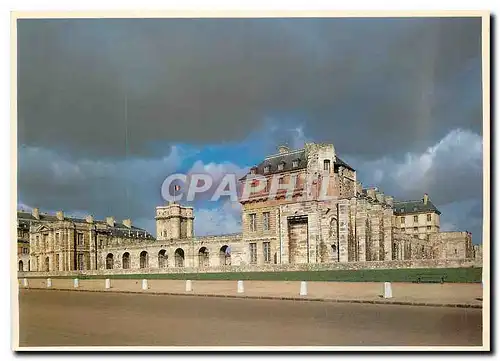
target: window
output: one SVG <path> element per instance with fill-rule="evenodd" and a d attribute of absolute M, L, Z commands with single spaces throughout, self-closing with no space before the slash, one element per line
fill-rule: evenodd
<path fill-rule="evenodd" d="M 279 180 L 279 185 L 283 185 L 284 183 L 284 177 L 280 177 Z"/>
<path fill-rule="evenodd" d="M 413 218 L 414 222 L 418 222 L 418 215 L 415 215 Z"/>
<path fill-rule="evenodd" d="M 413 229 L 416 233 L 418 231 L 418 227 L 414 227 Z"/>
<path fill-rule="evenodd" d="M 78 254 L 77 257 L 78 270 L 84 270 L 84 259 L 83 254 Z"/>
<path fill-rule="evenodd" d="M 403 233 L 405 230 L 404 226 L 402 229 Z"/>
<path fill-rule="evenodd" d="M 401 224 L 405 224 L 405 218 L 403 215 L 401 218 Z"/>
<path fill-rule="evenodd" d="M 263 229 L 266 231 L 270 229 L 270 212 L 263 212 Z"/>
<path fill-rule="evenodd" d="M 77 243 L 79 246 L 83 245 L 83 233 L 77 233 Z"/>
<path fill-rule="evenodd" d="M 404 213 L 404 208 L 401 208 L 400 211 L 402 213 Z"/>
<path fill-rule="evenodd" d="M 56 233 L 55 237 L 57 245 L 59 243 L 60 237 L 60 233 Z"/>
<path fill-rule="evenodd" d="M 431 221 L 431 214 L 427 214 L 427 221 Z"/>
<path fill-rule="evenodd" d="M 60 255 L 58 254 L 56 254 L 55 263 L 55 268 L 58 272 L 59 269 L 60 261 Z"/>
<path fill-rule="evenodd" d="M 257 263 L 257 244 L 255 243 L 251 243 L 249 244 L 250 248 L 250 263 L 254 264 Z"/>
<path fill-rule="evenodd" d="M 264 173 L 269 173 L 270 169 L 270 166 L 268 165 L 264 167 Z"/>
<path fill-rule="evenodd" d="M 263 247 L 264 261 L 265 263 L 269 263 L 271 260 L 270 242 L 263 242 Z"/>
<path fill-rule="evenodd" d="M 39 247 L 40 247 L 40 242 L 38 234 L 36 237 L 36 246 Z"/>
<path fill-rule="evenodd" d="M 299 161 L 298 160 L 294 160 L 292 163 L 293 168 L 297 168 L 298 166 Z"/>
<path fill-rule="evenodd" d="M 250 214 L 250 230 L 251 232 L 255 232 L 256 230 L 256 214 Z"/>
<path fill-rule="evenodd" d="M 324 160 L 324 170 L 326 171 L 330 171 L 330 160 Z"/>
<path fill-rule="evenodd" d="M 431 230 L 431 226 L 427 226 L 427 230 Z"/>
<path fill-rule="evenodd" d="M 278 164 L 278 170 L 280 170 L 280 171 L 284 169 L 284 162 L 282 162 Z"/>
<path fill-rule="evenodd" d="M 251 170 L 251 174 L 256 174 L 256 168 L 252 168 Z"/>

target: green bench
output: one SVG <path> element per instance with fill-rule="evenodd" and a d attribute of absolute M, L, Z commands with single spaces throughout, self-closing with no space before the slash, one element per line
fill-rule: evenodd
<path fill-rule="evenodd" d="M 446 276 L 444 275 L 430 275 L 425 274 L 421 275 L 417 275 L 416 278 L 414 282 L 419 283 L 444 283 L 446 278 Z"/>

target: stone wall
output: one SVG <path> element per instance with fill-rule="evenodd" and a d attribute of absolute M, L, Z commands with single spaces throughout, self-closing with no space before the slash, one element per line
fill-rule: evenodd
<path fill-rule="evenodd" d="M 119 275 L 126 274 L 168 274 L 191 273 L 210 273 L 233 272 L 274 272 L 297 271 L 319 271 L 342 270 L 383 269 L 404 269 L 411 268 L 416 269 L 439 268 L 459 268 L 482 267 L 482 263 L 474 260 L 466 259 L 457 259 L 455 260 L 419 260 L 397 261 L 381 261 L 361 262 L 302 264 L 263 265 L 259 266 L 250 265 L 206 267 L 202 269 L 190 267 L 161 269 L 145 269 L 141 270 L 133 269 L 125 270 L 121 269 L 105 270 L 101 270 L 97 271 L 93 270 L 77 272 L 73 271 L 57 272 L 18 272 L 18 278 L 69 276 L 76 276 L 80 275 L 89 276 Z"/>

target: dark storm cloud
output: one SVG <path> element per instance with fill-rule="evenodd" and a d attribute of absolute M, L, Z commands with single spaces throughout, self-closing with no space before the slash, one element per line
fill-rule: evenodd
<path fill-rule="evenodd" d="M 373 157 L 396 151 L 426 147 L 446 135 L 450 127 L 462 127 L 481 133 L 480 80 L 480 19 L 441 18 L 443 19 L 201 19 L 194 20 L 166 19 L 20 20 L 18 30 L 18 86 L 19 140 L 21 144 L 56 148 L 89 156 L 119 157 L 128 154 L 148 155 L 154 153 L 157 142 L 182 142 L 203 144 L 242 139 L 251 131 L 263 126 L 265 117 L 280 119 L 296 118 L 304 122 L 310 136 L 317 140 L 333 141 L 339 151 Z M 125 121 L 125 96 L 128 100 L 127 117 Z"/>
<path fill-rule="evenodd" d="M 203 152 L 203 146 L 222 142 L 256 144 L 247 148 L 261 155 L 274 151 L 275 145 L 284 142 L 295 148 L 307 141 L 334 143 L 337 154 L 358 170 L 358 178 L 366 185 L 376 185 L 400 199 L 418 199 L 426 191 L 443 212 L 442 222 L 447 227 L 472 230 L 479 235 L 482 213 L 481 137 L 482 133 L 481 62 L 481 20 L 471 18 L 407 19 L 125 19 L 19 20 L 18 25 L 18 186 L 20 202 L 50 210 L 82 210 L 101 218 L 112 214 L 119 219 L 133 217 L 154 232 L 154 207 L 161 203 L 160 186 L 165 176 L 177 169 L 182 159 L 175 144 L 188 144 Z M 200 222 L 218 219 L 221 223 L 234 225 L 238 219 L 225 205 L 213 210 L 200 210 Z M 214 162 L 214 169 L 225 165 L 223 158 L 203 162 Z M 196 229 L 206 229 L 211 224 L 199 224 Z M 236 167 L 251 166 L 243 160 Z"/>

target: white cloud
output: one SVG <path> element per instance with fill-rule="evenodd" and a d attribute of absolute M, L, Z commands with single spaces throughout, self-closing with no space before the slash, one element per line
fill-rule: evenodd
<path fill-rule="evenodd" d="M 455 201 L 457 198 L 464 199 L 476 196 L 480 193 L 482 172 L 482 136 L 466 130 L 456 129 L 450 132 L 441 140 L 421 153 L 406 153 L 402 159 L 387 156 L 373 161 L 364 161 L 349 157 L 349 161 L 358 171 L 358 179 L 366 186 L 380 186 L 384 192 L 401 198 L 412 199 L 421 197 L 423 193 L 428 193 L 443 204 Z"/>
<path fill-rule="evenodd" d="M 194 223 L 195 231 L 195 235 L 199 236 L 208 235 L 216 235 L 233 233 L 237 233 L 241 232 L 241 205 L 237 202 L 233 202 L 227 201 L 218 208 L 210 209 L 205 208 L 199 209 L 195 209 L 195 219 Z"/>

